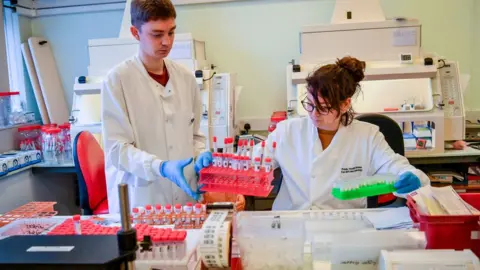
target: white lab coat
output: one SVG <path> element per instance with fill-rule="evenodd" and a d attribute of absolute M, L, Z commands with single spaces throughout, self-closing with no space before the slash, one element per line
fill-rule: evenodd
<path fill-rule="evenodd" d="M 351 179 L 362 176 L 385 173 L 399 175 L 409 170 L 419 177 L 423 185 L 429 184 L 429 179 L 425 174 L 411 166 L 406 158 L 393 152 L 385 140 L 383 135 L 375 125 L 355 120 L 348 126 L 341 125 L 329 146 L 324 151 L 316 128 L 308 117 L 287 120 L 278 124 L 275 131 L 268 136 L 265 151 L 267 155 L 271 156 L 272 142 L 276 141 L 277 145 L 274 157 L 274 167 L 280 167 L 283 174 L 283 182 L 273 205 L 273 210 L 337 209 L 360 208 L 366 207 L 366 199 L 341 201 L 334 198 L 331 193 L 335 181 L 339 179 Z M 261 149 L 257 145 L 255 151 L 256 157 Z"/>
<path fill-rule="evenodd" d="M 102 127 L 104 144 L 109 213 L 119 213 L 118 184 L 123 181 L 129 185 L 130 207 L 144 206 L 148 204 L 186 203 L 193 200 L 168 179 L 160 177 L 159 168 L 162 160 L 176 160 L 189 158 L 197 155 L 205 149 L 205 137 L 200 133 L 199 128 L 201 113 L 200 93 L 193 74 L 178 64 L 168 59 L 163 59 L 169 74 L 169 80 L 165 88 L 150 77 L 138 56 L 134 56 L 118 65 L 110 71 L 103 85 L 102 92 Z M 194 191 L 197 186 L 193 163 L 185 168 L 184 175 Z"/>

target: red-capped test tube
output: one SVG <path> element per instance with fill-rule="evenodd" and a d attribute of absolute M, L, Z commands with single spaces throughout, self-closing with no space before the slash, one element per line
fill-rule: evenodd
<path fill-rule="evenodd" d="M 80 215 L 74 215 L 73 218 L 75 233 L 77 235 L 81 235 L 81 226 L 80 219 L 81 219 Z"/>

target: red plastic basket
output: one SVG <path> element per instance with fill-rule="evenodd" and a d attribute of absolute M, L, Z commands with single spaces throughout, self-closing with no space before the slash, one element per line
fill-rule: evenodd
<path fill-rule="evenodd" d="M 221 192 L 246 195 L 250 196 L 267 197 L 274 187 L 270 184 L 274 180 L 273 171 L 267 173 L 262 168 L 260 172 L 256 172 L 252 169 L 245 171 L 235 171 L 226 168 L 208 167 L 200 170 L 200 179 L 199 183 L 204 185 L 201 190 L 209 192 Z"/>
<path fill-rule="evenodd" d="M 446 216 L 433 216 L 421 214 L 418 209 L 416 203 L 412 197 L 407 197 L 407 205 L 410 210 L 410 215 L 413 221 L 420 224 L 420 230 L 425 232 L 427 243 L 427 249 L 453 249 L 457 250 L 470 249 L 478 256 L 480 256 L 480 244 L 479 235 L 480 227 L 479 223 L 480 217 L 475 215 L 459 216 L 450 215 Z M 480 193 L 466 193 L 462 194 L 459 194 L 462 199 L 477 209 L 480 209 Z"/>

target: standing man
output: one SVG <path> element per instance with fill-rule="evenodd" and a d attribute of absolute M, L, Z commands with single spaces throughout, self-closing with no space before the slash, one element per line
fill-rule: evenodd
<path fill-rule="evenodd" d="M 211 152 L 205 150 L 205 136 L 200 133 L 199 129 L 201 113 L 201 104 L 200 95 L 194 75 L 182 66 L 166 58 L 172 47 L 175 35 L 176 10 L 170 0 L 131 0 L 131 33 L 139 42 L 139 53 L 116 66 L 108 74 L 102 89 L 102 116 L 109 213 L 119 213 L 118 184 L 122 182 L 130 185 L 129 193 L 131 207 L 143 206 L 147 204 L 163 204 L 184 203 L 198 200 L 200 196 L 198 189 L 196 172 L 210 164 L 212 160 Z M 194 166 L 192 157 L 198 156 Z"/>

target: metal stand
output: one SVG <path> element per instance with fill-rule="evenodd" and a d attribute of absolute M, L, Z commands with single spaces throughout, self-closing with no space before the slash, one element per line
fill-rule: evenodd
<path fill-rule="evenodd" d="M 124 269 L 129 270 L 135 270 L 134 263 L 136 257 L 137 244 L 136 241 L 136 230 L 131 226 L 130 213 L 130 209 L 128 193 L 128 184 L 118 184 L 119 193 L 120 211 L 122 229 L 117 233 L 118 245 L 121 253 L 131 253 L 124 265 Z"/>

